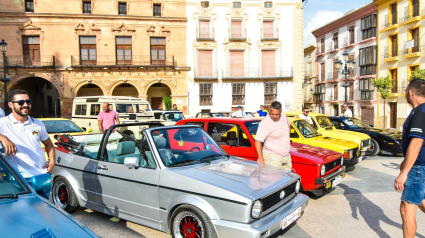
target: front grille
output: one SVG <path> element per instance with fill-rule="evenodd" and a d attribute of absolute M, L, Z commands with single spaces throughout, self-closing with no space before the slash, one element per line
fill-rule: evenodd
<path fill-rule="evenodd" d="M 260 199 L 263 205 L 263 211 L 265 212 L 280 202 L 291 196 L 291 195 L 295 193 L 296 181 L 291 184 L 287 186 L 282 189 L 280 189 L 273 193 L 267 196 Z M 280 195 L 280 194 L 282 190 L 285 191 L 285 194 L 283 198 L 281 200 Z"/>
<path fill-rule="evenodd" d="M 362 148 L 366 147 L 370 145 L 370 139 L 366 140 L 361 141 L 361 146 Z"/>
<path fill-rule="evenodd" d="M 341 160 L 343 159 L 342 157 L 338 159 L 327 164 L 325 164 L 325 173 L 328 172 L 328 171 L 333 169 L 341 164 Z"/>
<path fill-rule="evenodd" d="M 357 158 L 359 156 L 358 152 L 359 154 L 359 150 L 360 149 L 356 148 L 354 149 L 353 150 L 353 158 Z"/>

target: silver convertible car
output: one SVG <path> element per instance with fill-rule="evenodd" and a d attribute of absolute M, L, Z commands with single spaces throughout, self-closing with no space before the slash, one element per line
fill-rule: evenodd
<path fill-rule="evenodd" d="M 72 212 L 81 206 L 169 233 L 174 237 L 245 237 L 267 237 L 286 228 L 301 216 L 308 203 L 308 197 L 300 193 L 300 177 L 293 173 L 269 166 L 260 166 L 255 162 L 229 156 L 207 133 L 197 126 L 158 126 L 158 124 L 134 123 L 131 128 L 144 128 L 136 132 L 128 130 L 122 131 L 114 130 L 121 125 L 115 125 L 102 134 L 93 134 L 73 136 L 57 135 L 56 165 L 53 171 L 52 199 L 54 203 L 68 212 Z"/>

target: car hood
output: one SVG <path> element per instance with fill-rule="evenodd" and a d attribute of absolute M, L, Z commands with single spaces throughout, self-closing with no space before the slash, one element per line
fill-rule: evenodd
<path fill-rule="evenodd" d="M 213 161 L 209 164 L 188 168 L 187 166 L 171 170 L 174 176 L 182 176 L 186 177 L 188 183 L 173 184 L 173 188 L 180 188 L 186 190 L 193 188 L 193 192 L 200 193 L 208 195 L 215 196 L 219 193 L 221 197 L 234 200 L 236 194 L 246 198 L 254 199 L 262 197 L 294 181 L 300 177 L 293 173 L 267 165 L 263 166 L 259 166 L 256 162 L 240 159 L 236 157 L 232 157 L 226 161 L 224 159 Z M 169 176 L 167 181 L 174 181 Z M 181 178 L 176 181 L 185 181 Z M 191 183 L 194 186 L 186 186 Z"/>
<path fill-rule="evenodd" d="M 357 130 L 362 131 L 368 131 L 378 133 L 391 137 L 395 139 L 401 139 L 402 137 L 402 133 L 399 131 L 395 129 L 387 129 L 369 128 L 362 128 Z"/>
<path fill-rule="evenodd" d="M 310 143 L 311 145 L 320 147 L 333 150 L 343 154 L 346 149 L 353 149 L 358 147 L 358 144 L 350 141 L 338 139 L 327 137 L 318 136 L 311 139 L 310 138 Z"/>
<path fill-rule="evenodd" d="M 338 152 L 314 146 L 307 145 L 296 143 L 291 143 L 291 148 L 290 152 L 292 159 L 292 163 L 299 163 L 317 165 L 326 164 L 336 160 L 342 157 L 342 154 Z"/>
<path fill-rule="evenodd" d="M 55 237 L 67 238 L 80 237 L 98 237 L 90 230 L 72 217 L 72 216 L 61 211 L 47 202 L 39 198 L 32 194 L 28 194 L 24 195 L 20 195 L 17 199 L 0 199 L 0 221 L 1 236 L 6 237 L 31 237 L 31 235 L 43 229 L 48 228 L 53 233 Z"/>
<path fill-rule="evenodd" d="M 335 129 L 333 129 L 333 132 L 340 133 L 346 136 L 346 138 L 348 134 L 349 135 L 353 137 L 355 136 L 356 137 L 360 138 L 362 140 L 366 140 L 371 139 L 369 138 L 371 137 L 366 134 L 358 132 L 345 130 Z"/>

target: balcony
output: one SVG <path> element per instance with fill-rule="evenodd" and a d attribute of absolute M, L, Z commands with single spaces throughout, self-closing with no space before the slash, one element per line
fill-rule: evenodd
<path fill-rule="evenodd" d="M 348 44 L 347 37 L 344 37 L 341 45 L 340 45 L 342 48 L 346 46 L 348 46 Z"/>
<path fill-rule="evenodd" d="M 229 40 L 232 41 L 245 41 L 247 40 L 246 35 L 246 29 L 241 29 L 235 28 L 237 29 L 229 29 Z"/>
<path fill-rule="evenodd" d="M 325 82 L 325 73 L 324 72 L 320 74 L 320 78 L 319 82 Z"/>
<path fill-rule="evenodd" d="M 338 101 L 338 93 L 332 93 L 329 97 L 329 101 Z"/>
<path fill-rule="evenodd" d="M 55 67 L 55 60 L 56 60 L 55 56 L 51 55 L 40 56 L 36 57 L 28 55 L 9 55 L 7 56 L 6 57 L 6 66 L 8 67 L 21 68 L 27 68 L 48 67 Z M 0 57 L 0 62 L 1 68 L 4 64 L 3 61 L 3 57 Z"/>
<path fill-rule="evenodd" d="M 405 44 L 404 50 L 403 48 L 402 53 L 404 58 L 419 57 L 421 56 L 421 48 L 418 43 L 419 42 L 414 42 L 414 46 L 409 48 L 406 48 L 406 45 L 408 41 L 405 41 L 404 46 Z"/>
<path fill-rule="evenodd" d="M 262 38 L 261 39 L 262 41 L 273 40 L 277 40 L 279 39 L 278 34 L 278 28 L 271 28 L 269 29 L 261 29 L 261 34 Z"/>
<path fill-rule="evenodd" d="M 312 73 L 310 72 L 312 71 L 305 71 L 304 78 L 309 78 L 313 77 Z"/>
<path fill-rule="evenodd" d="M 329 42 L 328 45 L 328 49 L 327 47 L 328 51 L 328 52 L 332 52 L 337 50 L 339 48 L 334 48 L 334 42 Z"/>
<path fill-rule="evenodd" d="M 218 79 L 218 69 L 216 68 L 198 68 L 194 69 L 194 79 L 212 80 L 214 80 Z"/>
<path fill-rule="evenodd" d="M 177 67 L 177 62 L 173 56 L 159 57 L 153 60 L 150 55 L 134 55 L 127 57 L 118 58 L 114 55 L 98 55 L 96 56 L 81 57 L 79 56 L 71 56 L 71 66 L 76 67 L 87 67 L 100 66 L 98 67 L 107 66 L 113 66 L 118 67 L 123 66 L 134 67 L 143 66 L 150 67 L 148 66 L 155 67 L 159 66 L 166 67 Z"/>
<path fill-rule="evenodd" d="M 333 80 L 333 73 L 332 72 L 328 72 L 326 75 L 326 80 L 329 81 Z"/>
<path fill-rule="evenodd" d="M 383 56 L 384 62 L 395 61 L 399 60 L 399 56 L 398 45 L 393 45 L 389 50 L 387 45 L 384 49 L 384 53 Z"/>
<path fill-rule="evenodd" d="M 361 100 L 373 100 L 374 91 L 362 91 L 360 92 L 361 94 Z"/>
<path fill-rule="evenodd" d="M 319 55 L 325 53 L 326 53 L 325 47 L 324 43 L 323 45 L 322 43 L 320 47 L 317 47 L 317 55 Z"/>
<path fill-rule="evenodd" d="M 214 41 L 215 39 L 215 34 L 214 29 L 207 27 L 209 28 L 197 28 L 196 31 L 196 40 L 199 41 Z"/>
<path fill-rule="evenodd" d="M 399 19 L 399 23 L 405 25 L 414 22 L 420 21 L 421 19 L 419 12 L 419 6 L 415 6 L 410 9 L 407 7 L 405 7 L 404 16 Z"/>
<path fill-rule="evenodd" d="M 396 22 L 393 22 L 393 19 L 389 19 L 388 15 L 384 15 L 384 22 L 385 23 L 381 24 L 380 29 L 381 29 L 380 33 L 393 29 L 397 28 L 400 25 Z M 397 20 L 398 19 L 394 20 L 397 21 Z"/>
<path fill-rule="evenodd" d="M 271 78 L 269 79 L 276 78 L 293 78 L 293 72 L 292 67 L 290 68 L 269 68 L 265 69 L 259 68 L 261 69 L 255 68 L 223 68 L 222 71 L 222 79 L 252 79 L 259 78 L 264 79 Z"/>

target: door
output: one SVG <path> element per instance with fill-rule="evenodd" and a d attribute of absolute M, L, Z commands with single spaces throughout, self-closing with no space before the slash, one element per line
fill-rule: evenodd
<path fill-rule="evenodd" d="M 388 104 L 390 104 L 390 128 L 396 128 L 397 124 L 397 104 L 396 102 L 392 102 Z"/>
<path fill-rule="evenodd" d="M 124 213 L 127 217 L 133 217 L 132 221 L 158 229 L 160 228 L 158 185 L 160 170 L 152 156 L 152 152 L 144 134 L 140 140 L 134 139 L 139 137 L 139 131 L 130 131 L 135 137 L 130 135 L 125 138 L 117 132 L 111 133 L 108 137 L 105 144 L 101 145 L 99 152 L 102 151 L 95 175 L 96 190 L 99 197 L 99 204 L 103 206 L 103 212 L 116 217 L 123 217 Z M 124 166 L 124 159 L 129 157 L 137 158 L 138 164 L 142 166 L 138 168 Z"/>
<path fill-rule="evenodd" d="M 166 43 L 165 38 L 151 38 L 151 64 L 154 65 L 166 65 Z"/>
<path fill-rule="evenodd" d="M 339 116 L 339 105 L 338 104 L 334 104 L 334 116 Z"/>
<path fill-rule="evenodd" d="M 162 98 L 163 97 L 151 97 L 151 107 L 154 109 L 163 109 Z"/>
<path fill-rule="evenodd" d="M 369 125 L 374 125 L 374 108 L 369 106 L 365 106 L 367 107 L 361 107 L 361 120 L 368 124 Z"/>
<path fill-rule="evenodd" d="M 207 125 L 207 133 L 211 135 L 216 143 L 220 145 L 228 154 L 252 160 L 256 160 L 255 146 L 251 140 L 248 131 L 239 125 L 230 123 L 225 123 L 209 122 Z"/>
<path fill-rule="evenodd" d="M 24 36 L 22 40 L 23 40 L 23 62 L 25 66 L 39 66 L 41 57 L 40 54 L 40 50 L 39 37 L 37 36 Z"/>

